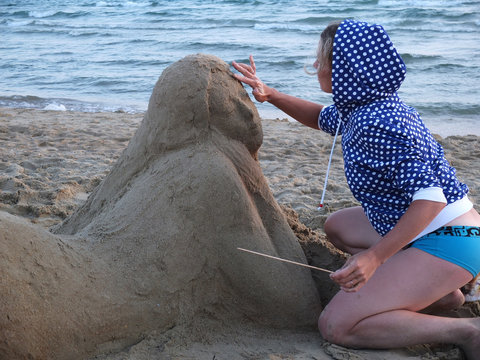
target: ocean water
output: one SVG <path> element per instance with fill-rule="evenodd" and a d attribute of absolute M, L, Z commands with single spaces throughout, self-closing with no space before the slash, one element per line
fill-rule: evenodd
<path fill-rule="evenodd" d="M 312 63 L 321 30 L 331 21 L 348 18 L 383 24 L 407 65 L 408 73 L 399 95 L 410 105 L 416 107 L 429 127 L 442 135 L 480 134 L 480 0 L 347 0 L 343 1 L 232 0 L 180 0 L 176 1 L 118 0 L 0 0 L 0 106 L 60 110 L 144 112 L 156 80 L 167 66 L 189 54 L 206 53 L 216 55 L 228 62 L 233 60 L 246 62 L 250 53 L 255 56 L 258 75 L 268 84 L 287 93 L 324 104 L 331 104 L 331 95 L 320 92 L 316 78 L 305 73 L 304 66 Z M 269 104 L 257 104 L 263 117 L 286 117 Z"/>

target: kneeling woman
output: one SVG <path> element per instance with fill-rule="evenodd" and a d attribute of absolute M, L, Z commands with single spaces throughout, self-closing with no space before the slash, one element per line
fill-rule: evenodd
<path fill-rule="evenodd" d="M 461 346 L 469 359 L 476 359 L 480 353 L 480 319 L 463 319 L 434 316 L 426 313 L 436 307 L 461 305 L 465 299 L 459 289 L 480 273 L 480 217 L 467 196 L 468 188 L 457 179 L 455 171 L 448 163 L 440 146 L 423 123 L 415 109 L 404 104 L 397 94 L 406 72 L 405 65 L 382 27 L 352 20 L 331 24 L 322 32 L 315 64 L 321 89 L 332 94 L 334 104 L 326 107 L 281 93 L 265 84 L 258 78 L 252 56 L 249 64 L 232 64 L 243 75 L 236 75 L 237 79 L 251 86 L 255 97 L 259 102 L 268 101 L 305 125 L 333 134 L 341 134 L 346 179 L 353 194 L 362 206 L 340 210 L 330 216 L 325 225 L 325 231 L 333 244 L 352 255 L 343 267 L 330 276 L 342 289 L 325 308 L 319 320 L 319 327 L 323 337 L 331 342 L 350 347 L 377 348 L 392 348 L 432 342 L 452 343 Z"/>

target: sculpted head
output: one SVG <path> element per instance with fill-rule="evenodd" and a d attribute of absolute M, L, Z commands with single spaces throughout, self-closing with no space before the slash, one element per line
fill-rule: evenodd
<path fill-rule="evenodd" d="M 114 204 L 137 174 L 145 171 L 154 162 L 173 151 L 185 150 L 198 153 L 201 147 L 212 145 L 242 161 L 234 161 L 238 167 L 244 160 L 253 157 L 255 160 L 263 139 L 261 120 L 255 107 L 244 88 L 233 76 L 227 63 L 214 56 L 199 54 L 188 56 L 165 69 L 154 87 L 146 114 L 137 131 L 131 139 L 127 148 L 113 167 L 110 173 L 99 186 L 83 207 L 64 222 L 61 226 L 63 232 L 73 233 L 88 225 L 108 208 L 107 204 Z"/>
<path fill-rule="evenodd" d="M 213 136 L 220 134 L 243 143 L 252 154 L 256 154 L 262 142 L 263 137 L 260 118 L 256 109 L 242 85 L 233 77 L 228 65 L 219 58 L 209 55 L 198 54 L 186 57 L 168 67 L 162 74 L 157 83 L 150 99 L 149 106 L 143 126 L 148 127 L 143 133 L 148 139 L 147 148 L 151 148 L 150 143 L 158 151 L 175 148 Z"/>

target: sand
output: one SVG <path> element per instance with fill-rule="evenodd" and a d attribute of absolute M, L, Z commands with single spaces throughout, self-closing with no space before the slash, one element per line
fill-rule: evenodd
<path fill-rule="evenodd" d="M 58 112 L 41 110 L 0 108 L 0 168 L 2 172 L 0 180 L 0 209 L 24 217 L 47 228 L 62 221 L 77 208 L 108 173 L 127 145 L 143 118 L 143 114 Z M 302 222 L 314 230 L 322 231 L 322 224 L 329 213 L 342 208 L 358 204 L 350 193 L 344 177 L 341 150 L 338 142 L 334 154 L 324 210 L 317 210 L 323 188 L 326 165 L 333 138 L 323 133 L 283 119 L 263 119 L 264 139 L 259 155 L 262 170 L 278 202 L 292 207 L 299 215 Z M 459 178 L 470 186 L 469 195 L 478 211 L 480 202 L 480 145 L 478 135 L 437 137 L 444 148 L 448 160 L 456 167 Z"/>
<path fill-rule="evenodd" d="M 21 216 L 45 228 L 59 223 L 81 205 L 94 188 L 108 173 L 127 145 L 143 118 L 143 114 L 58 112 L 38 110 L 1 108 L 0 112 L 1 156 L 1 210 Z M 393 351 L 354 351 L 325 343 L 315 331 L 300 332 L 253 327 L 250 323 L 228 329 L 215 323 L 215 316 L 198 319 L 189 331 L 174 328 L 162 334 L 152 332 L 137 344 L 118 353 L 96 358 L 108 360 L 127 359 L 131 360 L 152 359 L 357 359 L 461 359 L 460 351 L 453 349 L 420 347 Z M 312 228 L 321 239 L 323 235 L 322 224 L 329 213 L 340 208 L 356 204 L 346 185 L 342 169 L 341 150 L 337 148 L 330 177 L 325 209 L 320 212 L 315 209 L 321 195 L 327 158 L 332 137 L 285 120 L 262 119 L 264 141 L 258 155 L 262 169 L 278 202 L 294 209 L 299 215 L 302 222 Z M 457 168 L 459 177 L 468 183 L 472 200 L 479 204 L 480 146 L 478 136 L 455 137 L 440 139 L 449 159 Z M 205 329 L 214 329 L 218 325 L 219 331 L 204 335 Z"/>
<path fill-rule="evenodd" d="M 0 209 L 12 215 L 1 215 L 9 227 L 11 242 L 17 235 L 47 244 L 31 250 L 35 253 L 58 247 L 70 266 L 50 268 L 44 263 L 34 278 L 42 292 L 49 290 L 46 280 L 53 270 L 62 272 L 55 281 L 68 290 L 75 291 L 74 285 L 83 284 L 83 277 L 77 275 L 86 255 L 96 243 L 108 243 L 105 228 L 109 226 L 113 214 L 120 214 L 116 224 L 129 223 L 148 195 L 133 201 L 132 207 L 122 212 L 120 200 L 126 192 L 141 188 L 149 178 L 147 169 L 156 168 L 154 163 L 141 164 L 135 159 L 138 169 L 122 183 L 118 165 L 132 160 L 131 156 L 140 152 L 132 140 L 145 114 L 82 113 L 11 109 L 2 108 L 0 112 L 0 170 Z M 450 346 L 424 346 L 386 351 L 350 350 L 324 342 L 314 328 L 274 324 L 270 321 L 259 322 L 254 313 L 229 321 L 222 318 L 223 312 L 207 307 L 200 313 L 193 311 L 191 321 L 165 321 L 162 327 L 142 332 L 143 336 L 125 346 L 117 346 L 112 354 L 96 355 L 95 359 L 315 359 L 461 359 L 460 350 Z M 276 201 L 282 205 L 310 263 L 336 269 L 343 259 L 340 254 L 325 253 L 325 237 L 321 228 L 329 213 L 356 204 L 347 187 L 343 173 L 340 146 L 335 152 L 324 209 L 317 211 L 323 185 L 325 170 L 332 139 L 327 135 L 284 120 L 262 119 L 263 144 L 257 152 L 253 143 L 247 150 L 253 158 L 257 157 L 264 175 Z M 470 186 L 470 198 L 479 205 L 480 149 L 477 136 L 439 138 L 448 158 L 457 169 L 459 177 Z M 322 274 L 311 273 L 320 292 L 320 303 L 324 305 L 335 289 Z M 65 235 L 84 239 L 87 244 L 80 249 L 70 248 Z M 15 266 L 23 261 L 21 256 L 15 258 L 15 250 L 6 246 L 4 256 Z M 461 309 L 460 315 L 476 315 L 480 314 L 478 302 Z M 117 296 L 125 284 L 106 285 L 106 291 Z M 264 202 L 271 207 L 267 213 L 278 210 L 268 197 L 268 190 L 264 190 Z M 94 204 L 114 198 L 113 202 L 102 209 Z M 182 159 L 189 151 L 193 159 L 198 149 L 180 151 Z M 89 281 L 94 285 L 108 279 L 106 275 Z M 253 299 L 256 303 L 268 305 L 268 299 Z M 296 322 L 295 313 L 285 322 L 290 325 Z M 246 270 L 244 265 L 232 262 L 233 268 Z M 303 304 L 294 304 L 299 310 L 315 300 L 310 300 Z M 89 270 L 109 271 L 100 265 Z M 241 307 L 239 311 L 243 314 L 253 309 Z M 103 252 L 111 254 L 113 248 L 106 246 Z M 51 314 L 53 321 L 58 321 L 60 314 Z M 148 293 L 148 285 L 136 289 Z M 298 279 L 303 279 L 304 272 L 298 271 Z M 41 299 L 31 305 L 42 306 Z M 182 310 L 192 309 L 187 303 Z M 151 133 L 153 129 L 147 127 L 145 133 Z M 172 298 L 163 299 L 171 304 Z M 221 253 L 222 246 L 214 251 Z M 305 288 L 299 284 L 297 290 Z M 144 181 L 135 185 L 143 177 Z"/>

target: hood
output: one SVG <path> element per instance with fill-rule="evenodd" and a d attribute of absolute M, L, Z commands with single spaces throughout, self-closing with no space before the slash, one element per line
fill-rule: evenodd
<path fill-rule="evenodd" d="M 357 107 L 378 100 L 395 96 L 405 77 L 406 71 L 405 63 L 397 52 L 385 30 L 379 25 L 351 20 L 345 20 L 340 25 L 335 36 L 332 63 L 332 88 L 333 100 L 344 121 L 347 121 L 350 114 Z"/>

